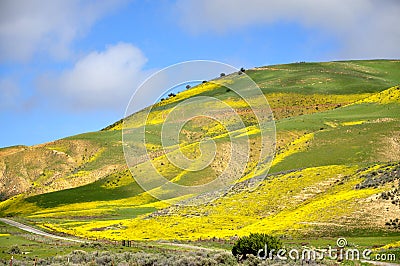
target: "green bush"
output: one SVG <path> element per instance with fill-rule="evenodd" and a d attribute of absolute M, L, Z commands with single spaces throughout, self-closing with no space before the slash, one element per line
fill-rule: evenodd
<path fill-rule="evenodd" d="M 10 254 L 20 254 L 22 253 L 18 245 L 14 245 L 10 248 L 9 253 Z"/>
<path fill-rule="evenodd" d="M 256 257 L 260 249 L 264 250 L 266 245 L 268 249 L 267 253 L 268 251 L 267 258 L 272 250 L 276 250 L 271 255 L 275 255 L 277 250 L 282 249 L 282 242 L 278 238 L 266 234 L 258 233 L 252 233 L 248 236 L 245 236 L 238 239 L 234 245 L 232 249 L 232 254 L 239 260 L 245 260 L 250 253 Z M 265 255 L 263 253 L 259 255 Z"/>

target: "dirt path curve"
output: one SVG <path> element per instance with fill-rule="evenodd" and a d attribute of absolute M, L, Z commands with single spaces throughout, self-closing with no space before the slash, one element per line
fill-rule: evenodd
<path fill-rule="evenodd" d="M 8 219 L 4 218 L 0 218 L 0 221 L 9 225 L 12 226 L 16 227 L 20 229 L 37 235 L 41 235 L 47 237 L 61 240 L 73 242 L 82 243 L 88 242 L 82 240 L 69 238 L 65 237 L 58 236 L 50 233 L 45 232 L 27 225 Z"/>

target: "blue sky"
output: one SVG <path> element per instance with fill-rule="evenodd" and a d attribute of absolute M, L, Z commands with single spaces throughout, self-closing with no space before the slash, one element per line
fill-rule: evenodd
<path fill-rule="evenodd" d="M 143 0 L 89 1 L 77 0 L 2 0 L 0 4 L 0 119 L 2 127 L 0 134 L 0 147 L 22 144 L 33 145 L 84 132 L 98 130 L 122 118 L 130 98 L 139 84 L 152 73 L 170 65 L 189 60 L 215 60 L 235 66 L 248 68 L 265 65 L 301 61 L 325 61 L 346 59 L 400 58 L 400 30 L 397 26 L 400 2 L 395 0 L 350 0 L 306 0 L 302 1 L 288 0 L 277 1 L 259 0 L 240 1 L 204 0 L 149 1 Z"/>

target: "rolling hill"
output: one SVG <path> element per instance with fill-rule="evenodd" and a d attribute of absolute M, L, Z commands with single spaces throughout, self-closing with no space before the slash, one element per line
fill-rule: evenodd
<path fill-rule="evenodd" d="M 18 146 L 0 149 L 0 192 L 3 200 L 0 204 L 0 215 L 14 217 L 49 230 L 91 239 L 188 240 L 219 238 L 226 239 L 254 232 L 266 232 L 288 237 L 390 235 L 400 240 L 400 216 L 400 87 L 400 60 L 370 60 L 366 61 L 344 61 L 320 63 L 301 63 L 267 66 L 246 70 L 246 74 L 256 82 L 269 102 L 275 121 L 276 139 L 270 144 L 277 148 L 272 162 L 259 164 L 261 139 L 260 130 L 249 105 L 225 85 L 240 81 L 240 75 L 234 73 L 215 79 L 220 83 L 206 82 L 153 105 L 145 124 L 141 123 L 148 109 L 142 110 L 97 132 L 86 133 L 32 147 Z M 246 127 L 245 131 L 236 132 L 238 138 L 248 136 L 250 158 L 239 181 L 231 185 L 231 189 L 212 202 L 203 201 L 208 195 L 196 195 L 190 200 L 201 202 L 195 206 L 170 204 L 188 199 L 171 197 L 169 202 L 159 200 L 143 190 L 133 177 L 146 177 L 149 167 L 153 167 L 170 181 L 181 185 L 196 185 L 203 184 L 217 177 L 227 165 L 230 146 L 227 131 L 218 121 L 202 118 L 186 123 L 179 135 L 180 149 L 187 157 L 194 158 L 200 154 L 199 141 L 205 138 L 213 139 L 217 148 L 214 162 L 200 171 L 185 171 L 170 162 L 168 156 L 174 156 L 175 148 L 169 147 L 164 151 L 160 139 L 161 128 L 168 114 L 183 101 L 195 96 L 214 97 L 234 107 Z M 123 152 L 122 131 L 140 132 L 144 127 L 149 160 L 139 158 L 134 168 L 127 169 Z M 233 122 L 222 110 L 215 115 Z M 161 189 L 159 193 L 169 194 Z"/>

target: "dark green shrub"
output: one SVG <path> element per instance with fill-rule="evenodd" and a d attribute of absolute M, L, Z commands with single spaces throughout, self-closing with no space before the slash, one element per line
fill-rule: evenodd
<path fill-rule="evenodd" d="M 18 245 L 14 245 L 10 248 L 9 253 L 10 254 L 20 254 L 22 253 Z"/>
<path fill-rule="evenodd" d="M 251 254 L 257 256 L 260 249 L 264 250 L 267 245 L 267 258 L 272 250 L 276 250 L 271 255 L 275 255 L 277 250 L 282 249 L 282 244 L 280 240 L 276 237 L 261 233 L 252 233 L 248 236 L 245 236 L 238 239 L 234 245 L 232 249 L 232 254 L 239 260 L 243 260 L 247 258 L 247 255 Z M 264 256 L 264 252 L 260 255 Z"/>

